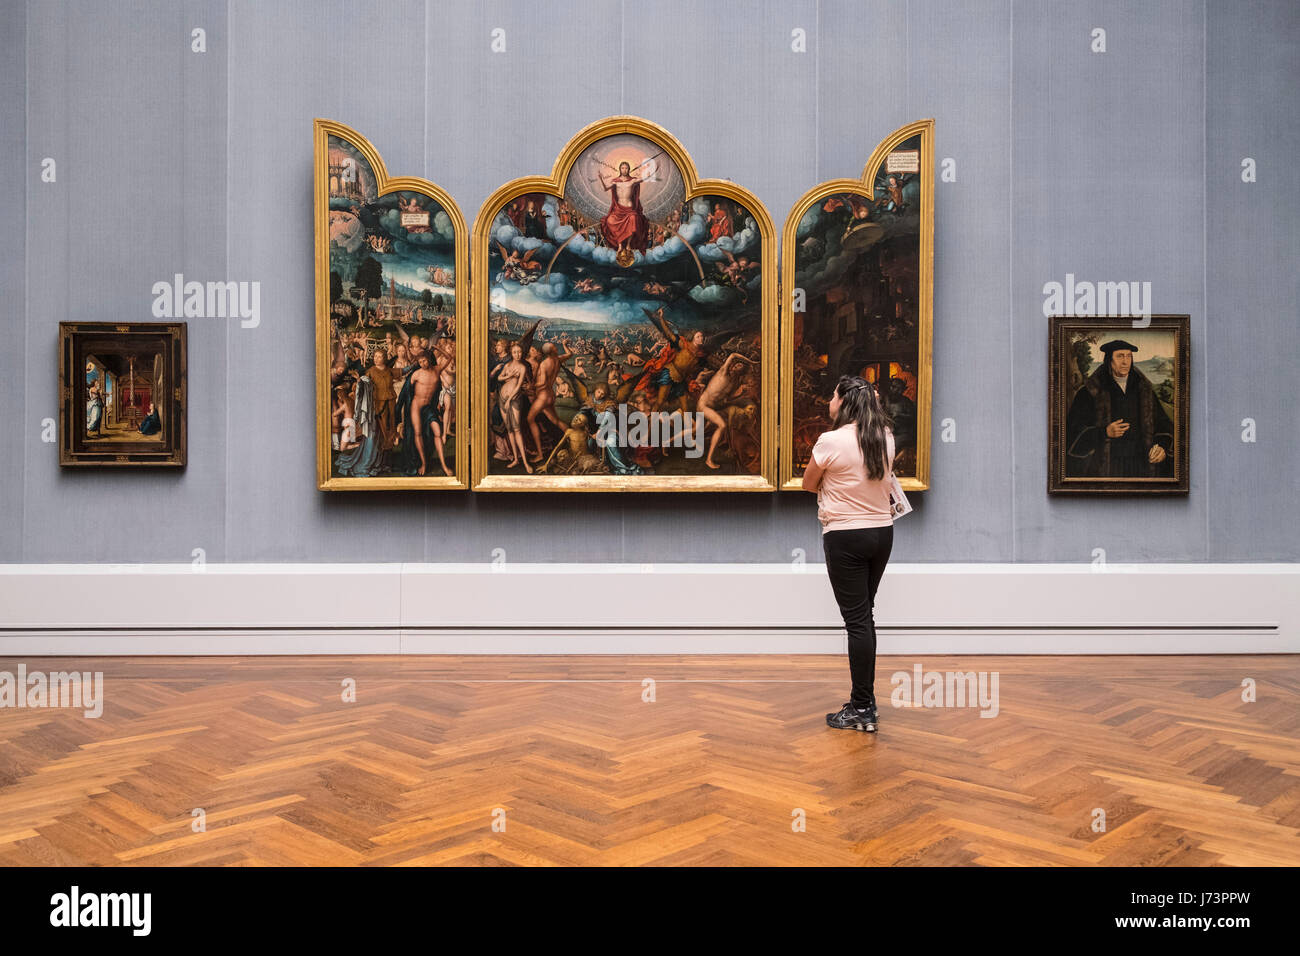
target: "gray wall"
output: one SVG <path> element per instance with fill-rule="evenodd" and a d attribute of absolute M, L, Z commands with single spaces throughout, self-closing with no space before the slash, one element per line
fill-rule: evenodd
<path fill-rule="evenodd" d="M 1296 90 L 1300 88 L 1300 6 L 1292 0 L 1181 0 L 1040 2 L 911 0 L 456 2 L 448 0 L 133 0 L 0 2 L 0 151 L 13 176 L 0 178 L 9 229 L 0 230 L 6 348 L 0 349 L 0 391 L 12 439 L 0 462 L 0 562 L 187 562 L 197 547 L 212 561 L 483 561 L 498 547 L 513 561 L 785 561 L 797 547 L 821 555 L 812 498 L 800 495 L 321 494 L 314 485 L 311 119 L 345 121 L 370 137 L 395 175 L 425 175 L 451 192 L 470 222 L 492 189 L 516 175 L 546 172 L 571 133 L 601 116 L 629 112 L 663 123 L 687 146 L 703 176 L 728 177 L 757 192 L 779 226 L 799 194 L 823 179 L 857 175 L 878 140 L 912 119 L 936 117 L 938 157 L 956 160 L 957 181 L 937 183 L 934 416 L 957 420 L 956 443 L 933 442 L 933 487 L 898 531 L 895 561 L 1088 561 L 1099 546 L 1111 561 L 1297 560 L 1300 547 L 1293 493 L 1300 464 L 1300 429 L 1287 409 L 1300 348 Z M 1045 495 L 1046 330 L 1042 286 L 1071 272 L 1081 279 L 1151 281 L 1155 310 L 1193 316 L 1192 492 L 1179 500 L 1056 499 Z M 190 279 L 260 281 L 262 324 L 253 330 L 223 319 L 189 320 L 189 467 L 182 473 L 61 470 L 40 423 L 56 414 L 55 330 L 61 318 L 151 320 L 152 284 L 180 272 Z M 1107 53 L 1090 52 L 1092 28 L 1106 29 Z M 1241 443 L 1241 419 L 1257 421 L 1258 442 Z M 57 183 L 40 181 L 42 158 L 57 160 Z M 807 30 L 807 53 L 791 52 L 791 29 Z M 190 52 L 192 28 L 206 30 L 207 53 Z M 1257 160 L 1258 182 L 1242 183 L 1241 160 Z M 506 53 L 488 49 L 494 27 L 506 29 Z"/>

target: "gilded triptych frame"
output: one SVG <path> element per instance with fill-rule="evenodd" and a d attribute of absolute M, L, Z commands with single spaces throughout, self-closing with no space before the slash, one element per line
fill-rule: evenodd
<path fill-rule="evenodd" d="M 390 177 L 376 148 L 346 125 L 318 119 L 315 125 L 315 215 L 318 487 L 326 490 L 422 488 L 497 491 L 771 491 L 798 487 L 807 434 L 829 426 L 824 404 L 839 374 L 860 374 L 872 380 L 900 422 L 900 479 L 908 490 L 929 486 L 933 246 L 933 120 L 912 124 L 891 134 L 872 153 L 861 179 L 824 182 L 803 195 L 785 221 L 778 264 L 776 226 L 757 195 L 727 179 L 700 179 L 690 154 L 667 129 L 637 116 L 614 116 L 592 123 L 570 139 L 547 174 L 511 179 L 483 201 L 470 233 L 452 197 L 427 179 Z"/>

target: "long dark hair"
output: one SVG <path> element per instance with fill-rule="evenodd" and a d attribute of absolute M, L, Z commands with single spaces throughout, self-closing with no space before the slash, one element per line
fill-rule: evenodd
<path fill-rule="evenodd" d="M 892 427 L 892 419 L 884 409 L 874 386 L 862 378 L 854 376 L 842 376 L 836 385 L 835 394 L 839 396 L 841 402 L 838 414 L 832 424 L 833 429 L 852 423 L 856 425 L 858 438 L 868 478 L 872 480 L 882 480 L 885 476 L 887 447 L 885 430 Z"/>

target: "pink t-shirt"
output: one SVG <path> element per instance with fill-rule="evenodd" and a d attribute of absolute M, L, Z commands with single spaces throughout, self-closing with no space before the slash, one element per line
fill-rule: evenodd
<path fill-rule="evenodd" d="M 890 487 L 889 477 L 895 450 L 892 432 L 886 429 L 886 445 L 888 464 L 882 480 L 875 481 L 868 479 L 855 425 L 850 423 L 820 435 L 812 451 L 812 459 L 824 472 L 818 492 L 818 517 L 824 531 L 888 526 L 893 524 L 889 503 Z"/>

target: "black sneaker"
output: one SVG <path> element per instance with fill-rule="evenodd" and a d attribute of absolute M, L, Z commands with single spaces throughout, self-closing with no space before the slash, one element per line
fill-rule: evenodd
<path fill-rule="evenodd" d="M 845 704 L 838 713 L 827 713 L 826 718 L 827 725 L 836 729 L 849 729 L 864 732 L 877 732 L 878 716 L 874 703 L 864 710 L 859 710 L 851 702 Z"/>

